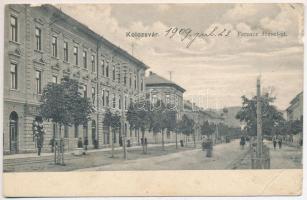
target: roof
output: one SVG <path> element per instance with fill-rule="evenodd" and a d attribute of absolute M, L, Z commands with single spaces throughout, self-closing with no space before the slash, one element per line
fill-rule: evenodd
<path fill-rule="evenodd" d="M 304 92 L 301 92 L 295 96 L 290 102 L 290 104 L 292 104 L 296 102 L 303 93 Z"/>
<path fill-rule="evenodd" d="M 186 90 L 177 84 L 158 75 L 156 73 L 150 72 L 149 76 L 146 77 L 145 80 L 146 87 L 151 86 L 169 86 L 174 87 L 178 90 L 182 92 L 182 93 L 186 91 Z"/>
<path fill-rule="evenodd" d="M 141 67 L 145 69 L 145 70 L 149 68 L 150 67 L 146 65 L 141 61 L 135 57 L 129 54 L 129 53 L 118 46 L 117 46 L 102 36 L 92 30 L 87 26 L 78 21 L 72 17 L 61 11 L 62 10 L 50 4 L 43 4 L 42 7 L 48 9 L 53 12 L 53 14 L 62 18 L 67 19 L 65 20 L 69 23 L 77 25 L 86 33 L 92 37 L 97 40 L 99 40 L 105 44 L 109 47 L 113 49 L 124 56 L 128 59 L 139 65 Z"/>

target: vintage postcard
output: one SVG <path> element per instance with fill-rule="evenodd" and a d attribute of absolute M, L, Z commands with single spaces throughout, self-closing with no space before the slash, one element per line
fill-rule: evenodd
<path fill-rule="evenodd" d="M 304 4 L 300 3 L 161 3 L 157 4 L 107 3 L 83 4 L 79 3 L 61 4 L 49 4 L 40 2 L 40 4 L 5 4 L 3 8 L 3 69 L 1 75 L 3 79 L 3 163 L 4 195 L 8 197 L 85 196 L 207 196 L 298 195 L 302 193 L 303 164 L 302 159 L 303 145 L 304 19 Z"/>

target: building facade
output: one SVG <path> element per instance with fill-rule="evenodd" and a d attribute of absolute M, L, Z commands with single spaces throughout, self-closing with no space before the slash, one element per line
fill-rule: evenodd
<path fill-rule="evenodd" d="M 301 120 L 301 119 L 303 116 L 303 92 L 300 92 L 295 98 L 291 100 L 290 105 L 286 110 L 287 119 L 288 121 Z"/>
<path fill-rule="evenodd" d="M 170 104 L 174 106 L 177 112 L 177 119 L 180 119 L 182 115 L 183 111 L 183 94 L 186 90 L 177 84 L 158 75 L 156 73 L 150 72 L 148 76 L 145 79 L 146 88 L 146 92 L 149 96 L 152 102 L 156 102 L 156 101 L 160 100 L 166 104 Z"/>
<path fill-rule="evenodd" d="M 185 91 L 185 89 L 175 83 L 160 76 L 155 73 L 149 71 L 149 75 L 145 78 L 146 92 L 147 98 L 149 98 L 151 102 L 155 105 L 155 102 L 162 101 L 168 108 L 175 109 L 177 113 L 177 117 L 176 115 L 177 120 L 181 119 L 183 112 L 183 94 Z M 162 135 L 158 133 L 153 133 L 152 135 L 146 134 L 147 140 L 148 138 L 149 143 L 157 143 L 161 141 L 162 139 Z M 165 140 L 166 143 L 175 142 L 176 138 L 175 139 L 175 134 L 171 134 L 170 132 L 167 132 Z M 183 136 L 179 135 L 177 139 L 179 140 Z"/>
<path fill-rule="evenodd" d="M 195 124 L 195 130 L 197 138 L 200 139 L 201 137 L 201 127 L 203 124 L 203 123 L 207 121 L 207 122 L 215 124 L 224 123 L 224 118 L 219 115 L 218 113 L 211 111 L 204 110 L 204 109 L 198 106 L 194 103 L 193 103 L 188 100 L 184 100 L 184 107 L 183 114 L 184 114 L 189 118 L 194 120 Z"/>
<path fill-rule="evenodd" d="M 129 103 L 135 99 L 137 95 L 145 94 L 144 74 L 148 67 L 143 63 L 76 20 L 62 12 L 54 6 L 46 5 L 35 7 L 21 5 L 7 5 L 5 9 L 4 38 L 4 111 L 3 115 L 4 129 L 4 154 L 36 151 L 35 142 L 33 137 L 32 122 L 38 118 L 38 108 L 43 89 L 50 82 L 59 83 L 64 76 L 77 80 L 82 86 L 82 94 L 91 100 L 96 110 L 87 124 L 80 126 L 64 127 L 63 135 L 66 150 L 74 149 L 79 138 L 83 139 L 88 138 L 90 148 L 94 146 L 94 141 L 98 141 L 99 147 L 109 146 L 111 137 L 108 130 L 103 124 L 104 113 L 108 108 L 113 112 L 118 112 L 122 117 L 122 130 L 129 130 L 128 125 L 125 120 L 125 112 L 128 108 Z M 44 140 L 44 151 L 50 150 L 49 142 L 58 132 L 58 127 L 50 122 L 43 122 L 46 132 Z M 117 135 L 116 144 L 121 136 Z"/>

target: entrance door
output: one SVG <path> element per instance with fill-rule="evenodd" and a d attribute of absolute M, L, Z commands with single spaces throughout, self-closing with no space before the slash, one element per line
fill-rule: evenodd
<path fill-rule="evenodd" d="M 9 127 L 10 137 L 10 151 L 13 155 L 14 154 L 18 152 L 18 116 L 16 112 L 12 112 L 10 115 L 10 123 Z"/>

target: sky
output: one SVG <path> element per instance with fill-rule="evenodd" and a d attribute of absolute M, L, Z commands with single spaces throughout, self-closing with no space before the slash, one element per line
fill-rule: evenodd
<path fill-rule="evenodd" d="M 286 109 L 292 99 L 303 89 L 303 5 L 299 4 L 78 4 L 57 4 L 58 8 L 87 26 L 113 43 L 129 52 L 149 66 L 149 70 L 169 79 L 171 70 L 172 81 L 185 88 L 184 98 L 188 99 L 205 108 L 220 108 L 241 105 L 241 96 L 245 95 L 249 97 L 256 94 L 256 78 L 261 75 L 262 90 L 271 92 L 276 98 L 275 104 L 280 111 Z M 209 33 L 217 27 L 217 31 L 225 30 L 230 31 L 229 36 L 210 36 L 195 39 L 190 46 L 186 45 L 194 38 L 187 38 L 183 40 L 185 31 L 178 35 L 180 29 L 189 29 L 193 37 L 197 33 Z M 127 32 L 134 33 L 159 33 L 156 37 L 137 38 L 133 37 L 127 37 Z M 261 35 L 263 31 L 273 33 L 277 32 L 286 34 L 286 36 L 265 36 Z M 258 36 L 238 36 L 238 33 L 258 33 Z M 170 29 L 175 32 L 173 37 L 166 33 Z"/>

